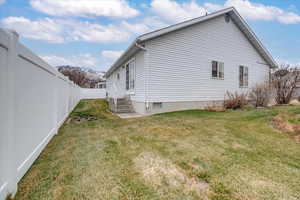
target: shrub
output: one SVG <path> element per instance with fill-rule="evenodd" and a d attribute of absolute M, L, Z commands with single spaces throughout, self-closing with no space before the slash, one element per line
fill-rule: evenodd
<path fill-rule="evenodd" d="M 270 99 L 271 91 L 272 93 L 271 89 L 270 84 L 266 83 L 258 84 L 254 87 L 252 88 L 250 93 L 249 96 L 250 100 L 254 102 L 255 107 L 262 107 L 267 106 L 268 103 Z"/>
<path fill-rule="evenodd" d="M 227 109 L 239 109 L 244 107 L 248 103 L 247 98 L 247 94 L 245 93 L 241 93 L 239 94 L 238 92 L 232 93 L 227 91 L 226 94 L 224 102 L 224 107 Z"/>
<path fill-rule="evenodd" d="M 297 83 L 300 82 L 300 71 L 297 67 L 293 68 L 289 66 L 283 66 L 275 72 L 273 73 L 272 78 L 272 83 L 275 90 L 275 99 L 278 105 L 279 104 L 288 104 L 293 96 L 295 91 L 297 87 Z"/>

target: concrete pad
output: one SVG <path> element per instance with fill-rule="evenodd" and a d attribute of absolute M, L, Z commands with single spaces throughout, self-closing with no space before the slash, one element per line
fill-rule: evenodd
<path fill-rule="evenodd" d="M 146 116 L 138 113 L 117 113 L 117 115 L 121 118 L 136 118 Z"/>

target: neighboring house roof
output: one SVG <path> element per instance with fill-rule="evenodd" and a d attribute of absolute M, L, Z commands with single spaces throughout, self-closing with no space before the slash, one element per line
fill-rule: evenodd
<path fill-rule="evenodd" d="M 171 32 L 185 28 L 189 26 L 203 22 L 226 14 L 230 16 L 231 18 L 239 28 L 245 35 L 254 47 L 264 59 L 270 67 L 278 67 L 276 62 L 271 55 L 263 45 L 258 38 L 245 21 L 240 15 L 234 7 L 230 7 L 207 15 L 196 18 L 163 28 L 155 31 L 144 34 L 136 38 L 126 51 L 122 54 L 119 58 L 110 68 L 107 72 L 105 76 L 107 77 L 124 62 L 132 56 L 137 51 L 142 48 L 139 44 L 142 42 L 152 39 Z"/>

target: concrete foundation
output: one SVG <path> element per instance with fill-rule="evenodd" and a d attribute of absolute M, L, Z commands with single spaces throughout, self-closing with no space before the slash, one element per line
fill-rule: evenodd
<path fill-rule="evenodd" d="M 156 106 L 152 103 L 154 102 L 149 102 L 148 110 L 146 107 L 146 102 L 138 102 L 132 101 L 132 104 L 135 111 L 136 112 L 140 114 L 147 115 L 159 113 L 170 112 L 183 110 L 198 109 L 204 109 L 208 106 L 213 106 L 211 105 L 219 106 L 223 105 L 223 101 L 218 100 L 220 101 L 197 101 L 177 102 L 161 102 L 161 106 Z"/>

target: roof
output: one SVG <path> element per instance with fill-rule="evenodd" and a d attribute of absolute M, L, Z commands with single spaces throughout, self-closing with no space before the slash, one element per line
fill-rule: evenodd
<path fill-rule="evenodd" d="M 264 59 L 270 67 L 274 68 L 278 66 L 276 62 L 271 55 L 248 25 L 234 7 L 223 9 L 213 13 L 203 16 L 189 20 L 176 24 L 154 31 L 144 34 L 136 38 L 128 48 L 110 68 L 107 72 L 105 76 L 108 76 L 122 64 L 139 50 L 142 48 L 136 45 L 143 42 L 169 33 L 175 31 L 209 20 L 226 14 L 230 16 L 231 18 L 252 44 L 254 47 Z"/>

